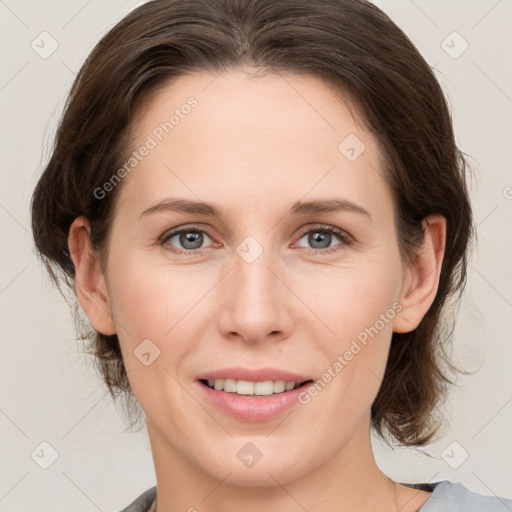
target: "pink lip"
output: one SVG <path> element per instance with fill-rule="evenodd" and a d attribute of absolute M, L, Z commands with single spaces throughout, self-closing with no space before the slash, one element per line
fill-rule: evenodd
<path fill-rule="evenodd" d="M 312 376 L 306 376 L 293 373 L 283 370 L 273 368 L 259 369 L 250 369 L 239 367 L 235 367 L 231 368 L 226 368 L 202 374 L 198 376 L 198 380 L 202 379 L 207 380 L 226 379 L 243 380 L 255 382 L 261 382 L 271 380 L 276 380 L 293 381 L 299 383 L 312 379 Z"/>
<path fill-rule="evenodd" d="M 212 404 L 222 412 L 230 416 L 247 421 L 255 422 L 269 420 L 278 417 L 294 406 L 299 404 L 298 399 L 299 395 L 307 390 L 308 386 L 315 384 L 312 382 L 290 391 L 286 391 L 269 396 L 256 397 L 240 395 L 212 389 L 205 385 L 197 381 L 199 391 L 207 402 Z"/>
<path fill-rule="evenodd" d="M 203 374 L 198 377 L 197 384 L 200 392 L 207 403 L 212 404 L 222 412 L 230 416 L 247 421 L 255 422 L 268 420 L 278 417 L 294 406 L 298 405 L 298 396 L 307 390 L 308 386 L 314 384 L 314 380 L 309 377 L 273 368 L 265 369 L 251 370 L 238 367 L 239 368 L 228 368 Z M 256 397 L 240 395 L 212 389 L 200 382 L 200 380 L 228 379 L 243 380 L 258 382 L 273 380 L 293 381 L 299 383 L 312 380 L 312 382 L 290 391 L 286 391 L 269 396 Z"/>

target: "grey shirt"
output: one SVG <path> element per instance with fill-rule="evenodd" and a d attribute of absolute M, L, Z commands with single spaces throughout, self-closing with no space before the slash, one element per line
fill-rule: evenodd
<path fill-rule="evenodd" d="M 512 500 L 494 496 L 485 496 L 471 491 L 461 484 L 444 480 L 436 483 L 402 484 L 409 487 L 421 490 L 432 491 L 432 494 L 417 512 L 512 512 Z M 155 509 L 157 489 L 156 485 L 146 491 L 120 512 L 151 512 Z"/>

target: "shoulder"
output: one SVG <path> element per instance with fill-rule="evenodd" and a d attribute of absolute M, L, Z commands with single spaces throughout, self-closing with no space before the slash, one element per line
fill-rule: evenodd
<path fill-rule="evenodd" d="M 417 512 L 445 512 L 448 510 L 451 512 L 512 512 L 512 500 L 502 497 L 481 495 L 466 488 L 464 485 L 446 480 L 434 483 L 402 484 L 406 486 L 423 490 L 432 491 L 432 495 Z M 138 497 L 129 505 L 120 512 L 147 512 L 155 499 L 157 488 L 154 486 L 146 491 Z"/>
<path fill-rule="evenodd" d="M 119 512 L 148 512 L 152 504 L 156 497 L 158 487 L 154 486 L 144 492 L 125 508 Z"/>
<path fill-rule="evenodd" d="M 449 510 L 451 512 L 512 512 L 512 500 L 503 497 L 484 495 L 479 494 L 466 488 L 464 485 L 446 480 L 430 484 L 404 484 L 411 487 L 423 490 L 433 491 L 432 494 L 417 512 L 444 512 Z"/>

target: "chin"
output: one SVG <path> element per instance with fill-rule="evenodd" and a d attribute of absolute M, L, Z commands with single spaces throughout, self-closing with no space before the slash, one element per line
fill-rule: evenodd
<path fill-rule="evenodd" d="M 230 485 L 240 487 L 250 487 L 254 488 L 263 487 L 273 487 L 281 485 L 285 485 L 301 476 L 299 473 L 305 473 L 306 471 L 300 472 L 300 470 L 289 461 L 283 461 L 282 463 L 274 465 L 265 465 L 260 461 L 261 466 L 250 468 L 236 468 L 227 469 L 231 472 L 228 477 L 224 479 L 226 473 L 219 479 Z"/>
<path fill-rule="evenodd" d="M 244 487 L 273 487 L 280 484 L 284 485 L 305 475 L 311 469 L 310 465 L 304 456 L 304 452 L 300 453 L 291 448 L 282 445 L 279 449 L 261 446 L 260 456 L 256 451 L 254 445 L 249 442 L 238 443 L 235 451 L 227 450 L 212 456 L 209 460 L 221 461 L 213 467 L 203 464 L 208 461 L 202 461 L 203 468 L 215 479 L 230 485 Z M 227 457 L 228 452 L 234 456 Z M 252 455 L 253 460 L 249 460 Z"/>

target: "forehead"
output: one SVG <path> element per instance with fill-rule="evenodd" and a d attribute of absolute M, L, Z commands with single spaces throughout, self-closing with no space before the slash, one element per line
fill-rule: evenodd
<path fill-rule="evenodd" d="M 229 134 L 231 139 L 236 135 L 248 145 L 252 136 L 260 135 L 253 145 L 275 144 L 275 131 L 281 129 L 279 141 L 296 140 L 301 137 L 314 142 L 321 139 L 335 148 L 344 134 L 355 133 L 364 134 L 364 138 L 371 137 L 362 122 L 356 106 L 318 77 L 285 73 L 262 72 L 249 67 L 243 67 L 216 73 L 201 71 L 186 74 L 162 83 L 143 103 L 139 109 L 132 125 L 136 135 L 142 136 L 171 119 L 172 130 L 164 130 L 164 135 L 171 135 L 177 143 L 182 135 L 188 135 L 185 128 L 176 129 L 180 126 L 194 124 L 194 129 L 210 135 L 209 139 Z M 193 100 L 194 107 L 187 107 Z"/>
<path fill-rule="evenodd" d="M 237 68 L 216 74 L 209 72 L 197 72 L 182 76 L 163 85 L 143 102 L 133 120 L 134 149 L 151 146 L 129 177 L 127 186 L 141 198 L 154 199 L 155 194 L 195 195 L 205 199 L 213 194 L 217 203 L 219 194 L 226 199 L 252 198 L 256 201 L 276 199 L 276 190 L 288 203 L 306 194 L 329 194 L 335 187 L 341 195 L 345 189 L 366 202 L 377 201 L 375 195 L 383 186 L 381 156 L 377 140 L 355 116 L 357 109 L 338 96 L 333 89 L 315 76 L 275 73 L 257 74 L 251 69 Z M 236 196 L 231 192 L 235 184 L 237 189 Z"/>

